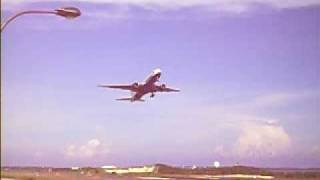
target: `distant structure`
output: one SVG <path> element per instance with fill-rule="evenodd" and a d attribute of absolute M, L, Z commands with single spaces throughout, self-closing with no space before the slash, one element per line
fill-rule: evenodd
<path fill-rule="evenodd" d="M 220 162 L 218 161 L 214 161 L 214 166 L 215 168 L 219 168 L 220 166 Z"/>
<path fill-rule="evenodd" d="M 116 169 L 117 167 L 113 165 L 105 165 L 107 166 L 103 166 L 100 168 L 105 169 Z"/>
<path fill-rule="evenodd" d="M 103 166 L 100 168 L 104 169 L 105 172 L 112 174 L 120 174 L 137 173 L 153 173 L 155 170 L 156 169 L 155 166 L 140 166 L 136 167 L 122 168 L 118 168 L 114 166 Z"/>
<path fill-rule="evenodd" d="M 79 170 L 81 168 L 79 167 L 71 167 L 71 170 Z"/>

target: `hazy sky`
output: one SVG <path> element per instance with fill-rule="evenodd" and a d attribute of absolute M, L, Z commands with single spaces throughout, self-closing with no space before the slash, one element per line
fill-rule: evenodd
<path fill-rule="evenodd" d="M 2 21 L 19 10 L 32 9 L 52 9 L 64 6 L 75 6 L 81 9 L 82 16 L 71 21 L 52 15 L 38 15 L 21 17 L 8 25 L 1 35 L 2 130 L 1 159 L 2 165 L 69 166 L 134 165 L 164 163 L 174 165 L 212 165 L 216 159 L 223 165 L 239 164 L 269 167 L 320 167 L 320 1 L 242 0 L 229 1 L 193 0 L 172 2 L 165 0 L 120 0 L 70 0 L 66 1 L 6 0 L 2 2 Z M 131 96 L 129 92 L 98 88 L 97 83 L 130 83 L 144 80 L 156 67 L 163 70 L 161 81 L 169 86 L 181 89 L 180 93 L 158 93 L 153 100 L 146 96 L 146 103 L 116 102 L 115 98 Z"/>

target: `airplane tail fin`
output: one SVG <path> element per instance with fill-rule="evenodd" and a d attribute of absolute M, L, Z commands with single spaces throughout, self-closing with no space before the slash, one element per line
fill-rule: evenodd
<path fill-rule="evenodd" d="M 127 98 L 119 98 L 115 100 L 120 101 L 132 101 L 130 102 L 139 101 L 144 102 L 144 100 L 142 99 L 135 100 L 131 97 Z"/>

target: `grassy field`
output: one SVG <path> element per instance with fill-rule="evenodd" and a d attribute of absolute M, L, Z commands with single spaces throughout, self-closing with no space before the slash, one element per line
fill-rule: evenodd
<path fill-rule="evenodd" d="M 16 168 L 11 167 L 9 168 L 1 168 L 1 180 L 54 180 L 58 179 L 65 180 L 88 180 L 95 179 L 118 180 L 152 179 L 167 179 L 184 180 L 188 179 L 192 180 L 207 179 L 270 179 L 285 180 L 292 179 L 296 180 L 301 179 L 306 179 L 313 180 L 320 179 L 320 169 L 308 170 L 300 170 L 302 169 L 292 170 L 280 169 L 274 170 L 240 166 L 236 167 L 208 168 L 187 169 L 185 168 L 174 167 L 163 165 L 157 165 L 157 171 L 153 173 L 149 173 L 123 174 L 124 175 L 110 174 L 106 173 L 102 168 L 82 168 L 78 170 L 72 170 L 68 168 L 40 168 L 36 167 Z"/>

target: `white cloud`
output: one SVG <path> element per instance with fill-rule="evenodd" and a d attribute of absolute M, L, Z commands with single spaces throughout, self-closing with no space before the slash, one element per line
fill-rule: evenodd
<path fill-rule="evenodd" d="M 278 157 L 285 154 L 292 145 L 292 141 L 289 135 L 283 127 L 276 123 L 276 120 L 262 120 L 257 117 L 252 116 L 253 120 L 240 120 L 236 121 L 232 129 L 227 130 L 230 132 L 234 130 L 238 131 L 233 144 L 219 144 L 213 148 L 213 154 L 220 156 L 220 157 L 240 159 L 268 159 L 274 157 Z"/>
<path fill-rule="evenodd" d="M 281 155 L 287 151 L 291 144 L 291 140 L 287 132 L 281 126 L 274 123 L 270 124 L 270 123 L 260 123 L 253 121 L 247 121 L 241 124 L 241 132 L 237 140 L 236 144 L 234 148 L 234 153 L 240 157 L 249 157 L 253 158 L 258 157 L 272 157 L 276 156 Z M 276 122 L 270 120 L 271 122 Z"/>
<path fill-rule="evenodd" d="M 294 92 L 294 91 L 289 92 L 283 91 L 285 92 L 276 92 L 266 93 L 260 94 L 254 97 L 249 98 L 244 101 L 238 102 L 231 102 L 228 106 L 228 110 L 231 110 L 238 113 L 244 114 L 244 112 L 248 112 L 246 113 L 250 115 L 252 114 L 256 114 L 260 110 L 265 110 L 269 108 L 273 108 L 286 107 L 293 106 L 304 101 L 309 100 L 320 97 L 320 94 L 316 91 L 302 91 L 298 92 L 298 91 Z"/>
<path fill-rule="evenodd" d="M 239 159 L 237 158 L 250 159 L 267 159 L 273 157 L 278 157 L 286 154 L 290 147 L 297 147 L 300 145 L 294 144 L 295 139 L 290 136 L 282 124 L 291 118 L 291 111 L 283 112 L 283 111 L 279 114 L 272 113 L 280 106 L 282 110 L 284 106 L 288 107 L 291 106 L 311 98 L 317 97 L 319 94 L 311 91 L 304 91 L 302 92 L 280 92 L 263 94 L 246 100 L 233 101 L 230 103 L 226 103 L 206 108 L 207 109 L 202 108 L 203 117 L 197 122 L 198 124 L 202 121 L 212 122 L 212 126 L 219 127 L 216 131 L 228 132 L 235 135 L 231 138 L 233 138 L 234 143 L 217 141 L 218 142 L 212 150 L 212 153 L 222 157 Z M 314 148 L 313 154 L 316 154 L 318 148 Z M 260 110 L 264 110 L 262 114 Z M 271 114 L 273 117 L 269 118 Z M 206 128 L 202 126 L 203 129 Z"/>
<path fill-rule="evenodd" d="M 282 92 L 266 94 L 259 96 L 256 97 L 253 102 L 252 102 L 254 106 L 262 107 L 277 106 L 287 105 L 291 103 L 296 101 L 301 100 L 312 97 L 314 97 L 320 95 L 315 92 L 311 91 L 303 91 L 301 92 Z"/>
<path fill-rule="evenodd" d="M 319 157 L 320 160 L 320 144 L 316 144 L 318 145 L 314 145 L 311 149 L 311 153 L 309 154 L 314 155 L 314 157 Z"/>
<path fill-rule="evenodd" d="M 284 105 L 290 101 L 291 100 L 296 99 L 294 98 L 298 97 L 298 94 L 288 93 L 271 93 L 273 94 L 269 94 L 261 96 L 256 97 L 255 102 L 256 105 L 262 106 L 279 105 Z"/>
<path fill-rule="evenodd" d="M 180 111 L 179 117 L 184 117 L 179 120 L 175 119 L 176 123 L 192 126 L 192 129 L 199 138 L 197 139 L 204 139 L 212 144 L 211 149 L 212 155 L 226 158 L 261 159 L 267 160 L 271 157 L 278 157 L 284 155 L 291 155 L 295 153 L 285 153 L 291 148 L 301 146 L 301 143 L 296 144 L 297 140 L 294 133 L 288 133 L 287 129 L 291 129 L 289 124 L 290 120 L 296 116 L 290 108 L 302 103 L 307 103 L 308 100 L 319 97 L 319 93 L 312 91 L 291 91 L 289 92 L 271 92 L 251 97 L 245 98 L 239 95 L 239 99 L 236 97 L 229 102 L 224 101 L 223 103 L 206 106 L 200 106 L 196 105 L 186 110 L 184 106 Z M 317 148 L 314 148 L 314 155 L 317 151 Z"/>
<path fill-rule="evenodd" d="M 88 142 L 83 145 L 79 145 L 79 146 L 73 144 L 69 145 L 65 148 L 64 154 L 68 157 L 77 158 L 89 158 L 100 155 L 105 155 L 108 151 L 108 146 L 105 144 L 104 144 L 99 140 L 95 138 L 88 141 Z"/>
<path fill-rule="evenodd" d="M 120 5 L 131 5 L 142 6 L 140 7 L 155 9 L 153 8 L 162 9 L 177 9 L 187 7 L 205 7 L 210 9 L 227 11 L 236 12 L 241 12 L 245 11 L 253 5 L 258 4 L 263 4 L 271 6 L 277 8 L 289 8 L 302 7 L 316 5 L 320 4 L 320 0 L 289 0 L 291 1 L 285 0 L 181 0 L 177 1 L 167 0 L 73 0 L 79 2 L 79 1 L 91 3 L 111 4 Z M 49 2 L 49 0 L 5 0 L 1 2 L 6 5 L 16 5 L 25 3 L 36 2 Z M 72 2 L 72 0 L 65 0 L 65 1 Z"/>

